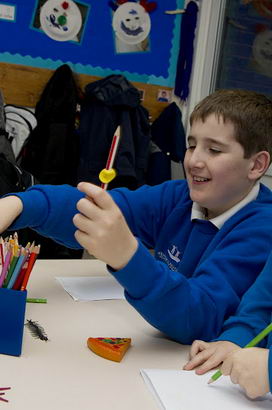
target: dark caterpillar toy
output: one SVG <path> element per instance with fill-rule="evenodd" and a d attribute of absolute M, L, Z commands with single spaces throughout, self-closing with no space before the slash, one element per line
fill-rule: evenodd
<path fill-rule="evenodd" d="M 25 324 L 25 326 L 27 326 L 31 333 L 33 337 L 44 341 L 48 341 L 48 338 L 45 331 L 43 327 L 36 322 L 31 320 L 27 320 L 27 321 Z"/>

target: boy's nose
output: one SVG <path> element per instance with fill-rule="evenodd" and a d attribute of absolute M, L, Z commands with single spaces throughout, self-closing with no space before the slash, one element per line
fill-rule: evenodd
<path fill-rule="evenodd" d="M 194 150 L 191 154 L 189 159 L 189 163 L 190 167 L 195 167 L 202 168 L 205 164 L 203 155 L 198 149 L 194 149 Z"/>

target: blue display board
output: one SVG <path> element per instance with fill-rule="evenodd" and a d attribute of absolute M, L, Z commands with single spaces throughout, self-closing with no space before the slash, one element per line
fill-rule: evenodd
<path fill-rule="evenodd" d="M 148 37 L 149 41 L 148 51 L 123 53 L 117 53 L 112 26 L 113 10 L 109 7 L 108 0 L 74 0 L 84 11 L 84 22 L 78 41 L 56 41 L 52 39 L 42 30 L 38 27 L 37 22 L 39 14 L 39 8 L 46 0 L 10 0 L 6 2 L 0 0 L 0 6 L 4 4 L 13 6 L 16 12 L 14 21 L 0 19 L 0 61 L 37 67 L 54 69 L 64 63 L 68 63 L 75 72 L 103 77 L 112 74 L 124 74 L 129 80 L 172 87 L 174 86 L 177 58 L 179 50 L 179 39 L 181 15 L 171 15 L 165 14 L 165 10 L 181 9 L 184 4 L 184 0 L 157 0 L 157 9 L 150 13 L 151 29 Z"/>

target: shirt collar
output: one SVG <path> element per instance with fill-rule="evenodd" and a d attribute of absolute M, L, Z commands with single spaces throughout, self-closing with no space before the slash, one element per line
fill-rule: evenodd
<path fill-rule="evenodd" d="M 260 187 L 260 183 L 258 181 L 253 187 L 246 197 L 243 199 L 238 203 L 220 215 L 214 218 L 209 220 L 212 224 L 214 224 L 219 230 L 227 220 L 236 213 L 242 208 L 250 202 L 256 199 L 258 195 Z M 195 202 L 193 202 L 191 216 L 191 220 L 198 219 L 206 219 L 205 214 L 205 209 L 201 207 Z"/>

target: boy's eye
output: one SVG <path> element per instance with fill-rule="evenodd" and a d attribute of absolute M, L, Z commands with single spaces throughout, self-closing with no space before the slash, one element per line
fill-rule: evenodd
<path fill-rule="evenodd" d="M 221 150 L 215 148 L 211 148 L 209 149 L 211 153 L 216 154 L 222 153 L 221 152 Z"/>
<path fill-rule="evenodd" d="M 190 150 L 192 150 L 196 147 L 193 145 L 189 145 L 187 149 Z"/>

